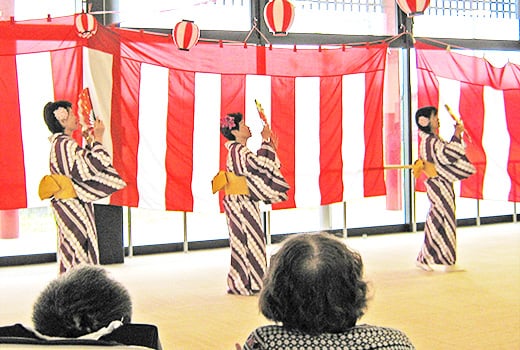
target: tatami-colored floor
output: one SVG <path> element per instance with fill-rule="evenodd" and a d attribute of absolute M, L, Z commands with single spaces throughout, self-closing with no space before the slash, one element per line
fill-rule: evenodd
<path fill-rule="evenodd" d="M 346 238 L 349 245 L 361 252 L 365 263 L 366 277 L 371 283 L 373 294 L 367 311 L 361 322 L 398 328 L 407 333 L 418 350 L 473 350 L 477 349 L 510 350 L 520 349 L 520 222 L 458 229 L 458 243 L 459 263 L 466 271 L 452 273 L 420 271 L 414 267 L 414 260 L 423 237 L 422 232 L 375 236 Z M 105 266 L 112 275 L 128 287 L 134 303 L 134 322 L 156 324 L 159 328 L 163 349 L 233 350 L 235 342 L 243 342 L 251 330 L 258 326 L 269 322 L 260 315 L 257 308 L 257 297 L 244 297 L 227 295 L 225 282 L 229 259 L 229 249 L 210 250 L 126 258 L 125 264 Z M 0 324 L 22 323 L 31 326 L 31 307 L 39 292 L 57 273 L 57 264 L 47 264 L 0 268 Z M 277 246 L 270 246 L 268 251 L 273 251 Z"/>

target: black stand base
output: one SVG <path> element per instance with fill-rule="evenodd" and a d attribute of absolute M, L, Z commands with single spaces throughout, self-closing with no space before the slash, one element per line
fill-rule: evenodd
<path fill-rule="evenodd" d="M 94 209 L 99 250 L 99 258 L 100 264 L 113 264 L 124 263 L 123 232 L 123 211 L 121 206 L 117 206 L 94 204 Z"/>

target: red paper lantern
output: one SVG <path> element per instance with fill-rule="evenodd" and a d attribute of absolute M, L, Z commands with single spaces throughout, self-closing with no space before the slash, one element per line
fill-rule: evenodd
<path fill-rule="evenodd" d="M 264 6 L 264 19 L 270 30 L 275 36 L 283 36 L 287 35 L 287 32 L 293 22 L 294 18 L 295 7 L 290 1 L 286 0 L 272 0 Z"/>
<path fill-rule="evenodd" d="M 98 25 L 96 20 L 94 16 L 90 14 L 86 13 L 82 13 L 80 14 L 76 14 L 74 20 L 75 26 L 79 36 L 87 39 L 94 35 L 97 31 Z"/>
<path fill-rule="evenodd" d="M 422 15 L 430 3 L 430 0 L 396 0 L 398 5 L 403 12 L 409 17 L 412 17 L 416 15 Z"/>
<path fill-rule="evenodd" d="M 187 51 L 191 49 L 198 42 L 200 35 L 200 31 L 197 25 L 193 21 L 187 20 L 182 20 L 181 22 L 177 23 L 173 31 L 173 36 L 174 42 L 179 49 Z"/>

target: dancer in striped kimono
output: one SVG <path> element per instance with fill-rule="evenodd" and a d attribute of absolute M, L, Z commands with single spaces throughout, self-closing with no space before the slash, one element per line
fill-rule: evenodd
<path fill-rule="evenodd" d="M 60 274 L 79 264 L 99 264 L 99 253 L 94 213 L 93 202 L 106 197 L 118 190 L 124 188 L 126 184 L 111 164 L 111 157 L 101 144 L 104 132 L 104 124 L 99 118 L 95 121 L 92 129 L 84 135 L 86 139 L 93 141 L 83 148 L 72 138 L 72 134 L 78 127 L 78 118 L 72 112 L 72 104 L 66 101 L 47 102 L 43 112 L 45 123 L 52 134 L 49 139 L 51 143 L 50 160 L 50 175 L 45 176 L 40 183 L 39 193 L 41 199 L 50 198 L 51 205 L 58 228 L 58 245 L 57 252 Z"/>
<path fill-rule="evenodd" d="M 419 156 L 425 164 L 424 170 L 427 176 L 425 183 L 428 197 L 431 205 L 426 219 L 424 233 L 425 233 L 424 242 L 418 255 L 416 263 L 417 267 L 426 271 L 433 271 L 431 264 L 443 265 L 445 271 L 456 271 L 456 227 L 454 182 L 467 178 L 477 171 L 465 155 L 465 146 L 461 139 L 465 128 L 461 122 L 456 124 L 454 134 L 449 142 L 444 141 L 439 135 L 439 121 L 437 107 L 429 106 L 418 109 L 415 116 L 421 140 L 419 148 Z"/>
<path fill-rule="evenodd" d="M 272 203 L 286 200 L 289 187 L 279 170 L 280 164 L 275 152 L 276 142 L 268 125 L 265 125 L 261 133 L 263 140 L 261 147 L 256 154 L 252 152 L 246 147 L 246 142 L 251 135 L 250 128 L 246 125 L 241 113 L 231 113 L 221 118 L 221 133 L 229 140 L 225 145 L 228 151 L 226 166 L 226 172 L 220 172 L 224 179 L 223 186 L 215 190 L 223 189 L 226 193 L 223 202 L 228 224 L 231 253 L 231 264 L 227 279 L 229 294 L 252 295 L 260 291 L 263 285 L 262 281 L 267 267 L 266 254 L 266 239 L 263 231 L 259 206 L 259 202 Z"/>

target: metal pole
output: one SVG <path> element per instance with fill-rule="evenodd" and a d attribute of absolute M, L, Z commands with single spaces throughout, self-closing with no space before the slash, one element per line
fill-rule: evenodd
<path fill-rule="evenodd" d="M 187 253 L 189 249 L 188 243 L 187 230 L 187 213 L 185 212 L 183 212 L 183 252 Z"/>
<path fill-rule="evenodd" d="M 401 33 L 411 33 L 403 36 L 405 48 L 402 50 L 404 66 L 402 72 L 402 95 L 403 135 L 403 160 L 405 164 L 412 164 L 413 153 L 412 150 L 412 127 L 413 123 L 412 112 L 411 61 L 411 48 L 413 48 L 413 41 L 411 35 L 413 35 L 413 19 L 406 16 L 399 8 L 396 3 L 396 10 L 398 15 L 397 30 Z M 412 232 L 417 232 L 416 221 L 416 200 L 414 179 L 411 171 L 404 172 L 404 208 L 405 222 L 409 224 Z"/>
<path fill-rule="evenodd" d="M 127 228 L 128 248 L 128 256 L 131 257 L 133 256 L 133 249 L 132 234 L 131 215 L 131 208 L 129 207 L 127 207 Z"/>
<path fill-rule="evenodd" d="M 417 228 L 416 209 L 416 197 L 415 184 L 415 180 L 412 175 L 411 177 L 410 175 L 411 182 L 412 200 L 411 210 L 412 214 L 412 232 L 415 233 L 417 232 Z"/>
<path fill-rule="evenodd" d="M 267 211 L 263 214 L 265 214 L 265 225 L 266 237 L 267 245 L 271 245 L 271 239 L 270 220 L 270 211 Z"/>
<path fill-rule="evenodd" d="M 476 226 L 480 226 L 481 222 L 480 217 L 480 201 L 481 200 L 477 199 L 477 213 L 476 222 Z"/>
<path fill-rule="evenodd" d="M 346 202 L 343 202 L 343 238 L 347 239 L 346 238 L 348 237 L 347 226 L 347 219 L 346 217 L 347 213 Z"/>

